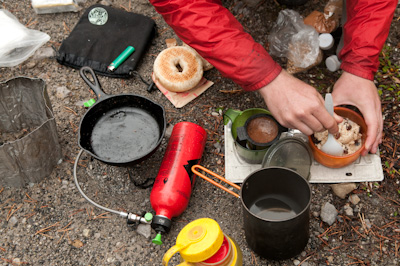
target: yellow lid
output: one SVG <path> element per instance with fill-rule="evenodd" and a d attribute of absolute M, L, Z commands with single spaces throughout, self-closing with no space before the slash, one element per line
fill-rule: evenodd
<path fill-rule="evenodd" d="M 186 225 L 177 236 L 176 245 L 179 246 L 185 246 L 187 247 L 179 251 L 181 256 L 185 261 L 192 262 L 200 262 L 205 260 L 209 258 L 217 252 L 221 246 L 223 242 L 224 236 L 222 231 L 219 225 L 215 220 L 208 218 L 202 218 L 194 221 Z"/>

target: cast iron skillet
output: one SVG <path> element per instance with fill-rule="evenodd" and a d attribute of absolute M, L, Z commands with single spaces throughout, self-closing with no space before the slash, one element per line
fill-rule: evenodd
<path fill-rule="evenodd" d="M 83 117 L 80 123 L 78 141 L 79 146 L 95 158 L 107 164 L 119 166 L 127 166 L 138 163 L 153 154 L 160 144 L 164 135 L 166 127 L 165 111 L 162 106 L 142 96 L 131 94 L 109 95 L 103 92 L 94 71 L 89 67 L 85 66 L 80 69 L 80 75 L 97 96 L 97 101 L 86 113 Z M 88 72 L 93 82 L 87 76 Z"/>

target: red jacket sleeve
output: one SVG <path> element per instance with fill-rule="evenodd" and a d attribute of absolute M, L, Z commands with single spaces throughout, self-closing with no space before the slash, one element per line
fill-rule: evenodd
<path fill-rule="evenodd" d="M 393 17 L 394 12 L 399 0 L 372 1 L 368 0 L 346 0 L 347 20 L 343 27 L 344 33 L 344 45 L 338 56 L 342 60 L 341 67 L 343 70 L 366 79 L 373 80 L 376 72 L 379 66 L 379 54 L 387 38 Z"/>
<path fill-rule="evenodd" d="M 156 11 L 162 15 L 167 24 L 169 24 L 181 40 L 198 51 L 198 53 L 219 70 L 222 75 L 232 80 L 244 89 L 250 91 L 259 89 L 273 80 L 280 73 L 281 67 L 271 57 L 264 48 L 251 37 L 248 33 L 244 32 L 243 27 L 227 9 L 223 7 L 220 0 L 150 0 Z"/>

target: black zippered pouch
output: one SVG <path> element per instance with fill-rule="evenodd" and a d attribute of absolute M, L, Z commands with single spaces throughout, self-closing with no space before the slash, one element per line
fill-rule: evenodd
<path fill-rule="evenodd" d="M 56 58 L 57 62 L 66 66 L 78 69 L 84 66 L 90 66 L 97 74 L 117 78 L 129 78 L 133 76 L 133 72 L 150 44 L 153 37 L 154 37 L 156 24 L 152 19 L 146 16 L 113 8 L 99 4 L 95 4 L 86 10 L 70 34 L 62 43 L 57 53 Z M 108 71 L 107 68 L 128 46 L 133 46 L 135 50 L 121 65 L 112 72 Z"/>

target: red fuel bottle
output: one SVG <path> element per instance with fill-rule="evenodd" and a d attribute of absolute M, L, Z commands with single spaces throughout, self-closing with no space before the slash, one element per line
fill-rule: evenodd
<path fill-rule="evenodd" d="M 158 244 L 162 244 L 161 239 L 161 235 L 169 232 L 171 225 L 171 219 L 180 215 L 187 207 L 195 181 L 195 176 L 191 169 L 192 166 L 200 162 L 204 149 L 207 138 L 207 132 L 200 126 L 190 122 L 180 122 L 175 125 L 172 131 L 161 165 L 153 186 L 150 197 L 150 201 L 153 209 L 156 213 L 152 221 L 152 227 L 157 233 L 157 237 L 153 239 L 153 243 Z"/>

